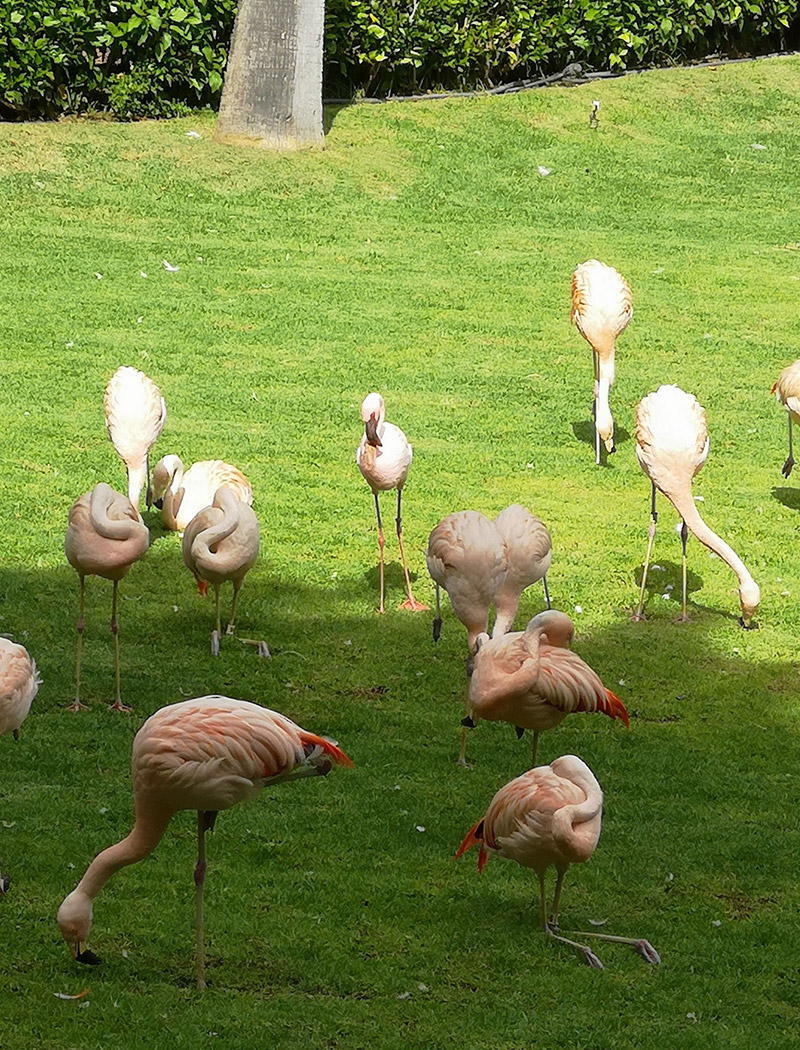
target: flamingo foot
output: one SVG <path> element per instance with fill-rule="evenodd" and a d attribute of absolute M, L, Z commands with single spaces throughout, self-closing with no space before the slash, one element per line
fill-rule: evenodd
<path fill-rule="evenodd" d="M 262 640 L 246 639 L 238 639 L 244 644 L 256 646 L 259 658 L 267 659 L 271 658 L 271 654 L 266 642 Z"/>
<path fill-rule="evenodd" d="M 108 711 L 113 711 L 126 713 L 130 713 L 132 710 L 132 708 L 122 703 L 120 699 L 116 699 L 114 703 L 108 706 Z"/>
<path fill-rule="evenodd" d="M 210 647 L 211 655 L 215 657 L 219 656 L 219 649 L 220 637 L 219 632 L 215 628 L 211 634 L 211 640 Z"/>
<path fill-rule="evenodd" d="M 413 597 L 409 597 L 399 606 L 399 610 L 405 610 L 414 612 L 425 611 L 430 611 L 428 606 L 416 601 Z"/>
<path fill-rule="evenodd" d="M 675 618 L 674 622 L 677 623 L 690 622 L 690 618 L 688 614 L 682 613 Z"/>
<path fill-rule="evenodd" d="M 790 475 L 794 464 L 794 458 L 790 455 L 785 461 L 781 470 L 782 476 L 787 479 Z"/>
<path fill-rule="evenodd" d="M 468 761 L 465 757 L 459 757 L 456 762 L 457 766 L 467 770 L 473 770 L 473 764 Z"/>
<path fill-rule="evenodd" d="M 578 932 L 574 936 L 588 937 L 615 943 L 630 945 L 647 962 L 653 965 L 661 965 L 661 960 L 660 955 L 654 947 L 646 940 L 642 938 L 630 938 L 613 935 L 603 934 L 593 931 L 591 932 Z"/>
<path fill-rule="evenodd" d="M 640 610 L 639 612 L 634 612 L 629 619 L 633 622 L 645 622 L 646 618 Z"/>
<path fill-rule="evenodd" d="M 600 960 L 588 946 L 570 939 L 556 932 L 557 928 L 548 924 L 543 927 L 545 933 L 553 939 L 565 944 L 574 949 L 581 957 L 585 963 L 595 969 L 603 970 L 604 966 Z"/>
<path fill-rule="evenodd" d="M 88 709 L 87 705 L 83 705 L 77 697 L 70 706 L 67 707 L 67 711 L 76 712 L 83 709 L 84 710 Z"/>

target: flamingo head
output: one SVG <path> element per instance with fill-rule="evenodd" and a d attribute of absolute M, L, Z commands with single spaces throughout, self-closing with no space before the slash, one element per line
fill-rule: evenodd
<path fill-rule="evenodd" d="M 755 625 L 751 624 L 751 619 L 755 612 L 760 600 L 760 591 L 759 587 L 754 580 L 750 579 L 742 582 L 739 588 L 739 597 L 742 613 L 740 624 L 746 629 L 752 629 Z"/>
<path fill-rule="evenodd" d="M 88 895 L 77 888 L 63 900 L 58 910 L 57 920 L 61 934 L 75 960 L 88 965 L 98 965 L 102 960 L 87 948 L 86 944 L 92 920 L 92 902 Z"/>
<path fill-rule="evenodd" d="M 533 617 L 527 624 L 524 632 L 526 636 L 538 636 L 538 640 L 559 648 L 571 648 L 574 634 L 574 626 L 569 616 L 564 613 L 554 610 L 547 610 Z"/>
<path fill-rule="evenodd" d="M 163 498 L 172 483 L 174 476 L 182 465 L 178 457 L 174 455 L 168 455 L 163 457 L 158 461 L 153 469 L 150 496 L 151 503 L 159 509 L 163 507 Z"/>
<path fill-rule="evenodd" d="M 385 407 L 383 399 L 380 394 L 373 392 L 364 397 L 361 407 L 361 418 L 364 423 L 367 443 L 375 447 L 381 447 L 382 443 L 380 439 L 379 431 L 384 421 L 385 415 Z"/>

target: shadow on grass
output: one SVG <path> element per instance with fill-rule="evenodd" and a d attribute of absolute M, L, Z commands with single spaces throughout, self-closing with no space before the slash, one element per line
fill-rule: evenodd
<path fill-rule="evenodd" d="M 592 419 L 585 419 L 572 422 L 571 427 L 576 440 L 582 443 L 590 446 L 593 450 L 595 446 L 595 428 Z M 631 436 L 629 431 L 625 428 L 615 423 L 614 430 L 614 440 L 617 447 L 629 441 Z M 601 455 L 605 455 L 605 449 L 601 444 Z"/>
<path fill-rule="evenodd" d="M 772 495 L 774 499 L 789 509 L 796 511 L 800 511 L 800 489 L 793 488 L 782 486 L 777 486 L 772 488 Z"/>

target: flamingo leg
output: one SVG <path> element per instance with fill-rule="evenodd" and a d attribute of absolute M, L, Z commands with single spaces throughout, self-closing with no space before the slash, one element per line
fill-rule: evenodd
<path fill-rule="evenodd" d="M 682 549 L 682 609 L 681 614 L 678 618 L 679 622 L 688 621 L 689 618 L 686 611 L 687 589 L 687 551 L 688 529 L 685 521 L 683 521 L 680 534 Z"/>
<path fill-rule="evenodd" d="M 558 871 L 557 876 L 549 925 L 554 928 L 558 928 L 558 916 L 560 904 L 560 900 L 565 871 Z"/>
<path fill-rule="evenodd" d="M 216 626 L 211 635 L 211 654 L 216 657 L 219 653 L 219 645 L 221 629 L 220 612 L 220 588 L 219 583 L 214 583 L 215 595 L 215 604 Z"/>
<path fill-rule="evenodd" d="M 109 705 L 109 710 L 124 712 L 130 712 L 131 708 L 123 704 L 121 700 L 120 687 L 119 633 L 117 618 L 118 581 L 114 580 L 112 587 L 112 605 L 111 628 L 114 644 L 115 688 L 115 699 L 113 704 Z"/>
<path fill-rule="evenodd" d="M 235 612 L 238 594 L 242 584 L 242 580 L 233 580 L 233 597 L 229 622 L 226 631 L 227 636 L 233 635 L 235 630 Z"/>
<path fill-rule="evenodd" d="M 655 484 L 651 482 L 651 518 L 648 533 L 648 542 L 640 590 L 639 599 L 636 612 L 631 618 L 635 621 L 639 621 L 643 620 L 642 610 L 648 570 L 656 528 L 657 519 L 656 502 L 656 489 Z"/>
<path fill-rule="evenodd" d="M 206 986 L 204 971 L 205 963 L 202 908 L 203 904 L 203 889 L 206 870 L 205 841 L 205 833 L 209 825 L 208 819 L 210 814 L 205 811 L 197 810 L 197 860 L 194 871 L 195 893 L 196 951 L 196 976 L 198 989 L 203 990 Z"/>
<path fill-rule="evenodd" d="M 145 500 L 147 509 L 150 509 L 152 505 L 152 491 L 150 479 L 149 460 L 149 453 L 145 458 L 146 484 L 146 493 Z"/>
<path fill-rule="evenodd" d="M 595 427 L 595 439 L 596 465 L 600 465 L 601 461 L 600 442 L 600 436 L 596 426 L 597 403 L 596 405 L 598 392 L 599 372 L 599 359 L 597 354 L 593 349 L 594 382 L 593 391 L 592 416 Z"/>
<path fill-rule="evenodd" d="M 379 577 L 380 599 L 378 612 L 382 615 L 385 611 L 384 606 L 384 541 L 378 496 L 377 492 L 373 491 L 378 533 L 379 559 Z"/>
<path fill-rule="evenodd" d="M 615 943 L 627 944 L 633 946 L 640 955 L 648 962 L 654 965 L 659 965 L 661 961 L 659 954 L 655 948 L 646 940 L 641 938 L 628 938 L 619 936 L 603 934 L 598 932 L 591 931 L 589 932 L 577 932 L 576 936 L 593 938 Z"/>
<path fill-rule="evenodd" d="M 794 463 L 792 447 L 792 420 L 791 415 L 787 410 L 788 436 L 788 454 L 781 470 L 782 477 L 788 478 L 791 473 Z"/>
<path fill-rule="evenodd" d="M 76 628 L 77 632 L 75 671 L 76 684 L 75 689 L 75 699 L 72 704 L 67 709 L 76 712 L 87 707 L 80 702 L 80 679 L 82 648 L 82 639 L 85 625 L 84 612 L 84 594 L 85 582 L 83 576 L 79 576 L 79 614 Z"/>
<path fill-rule="evenodd" d="M 538 747 L 539 731 L 535 730 L 532 730 L 531 735 L 531 762 L 530 769 L 534 768 L 536 764 L 537 751 Z"/>
<path fill-rule="evenodd" d="M 556 933 L 552 925 L 548 922 L 543 872 L 537 872 L 540 886 L 540 911 L 542 930 L 548 936 L 575 949 L 582 957 L 586 963 L 594 968 L 603 969 L 603 965 L 589 947 L 567 938 Z M 557 883 L 557 893 L 560 888 Z"/>
<path fill-rule="evenodd" d="M 436 643 L 440 637 L 442 628 L 442 622 L 440 596 L 440 587 L 438 583 L 435 583 L 435 606 L 436 614 L 432 626 L 433 639 Z"/>
<path fill-rule="evenodd" d="M 396 532 L 403 570 L 405 579 L 407 598 L 398 608 L 412 611 L 427 611 L 428 607 L 414 599 L 411 589 L 411 583 L 402 542 L 401 511 L 401 489 L 398 487 L 397 496 L 396 525 Z"/>
<path fill-rule="evenodd" d="M 552 608 L 547 584 L 546 573 L 542 578 L 545 599 L 547 611 Z"/>

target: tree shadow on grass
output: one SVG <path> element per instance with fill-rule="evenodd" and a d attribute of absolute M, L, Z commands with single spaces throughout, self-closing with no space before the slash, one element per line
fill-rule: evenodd
<path fill-rule="evenodd" d="M 643 610 L 646 618 L 649 605 L 656 604 L 675 610 L 676 615 L 680 612 L 682 597 L 682 566 L 677 563 L 661 560 L 651 562 L 646 583 Z M 701 590 L 703 586 L 702 577 L 687 566 L 687 610 L 691 608 L 701 608 L 695 603 L 689 601 L 689 595 Z M 633 608 L 635 608 L 641 584 L 644 565 L 642 564 L 635 569 L 634 576 L 637 592 L 633 599 Z"/>

